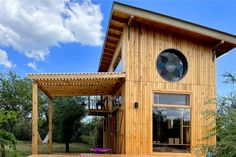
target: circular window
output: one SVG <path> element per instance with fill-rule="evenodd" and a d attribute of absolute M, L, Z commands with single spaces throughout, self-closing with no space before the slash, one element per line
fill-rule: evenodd
<path fill-rule="evenodd" d="M 187 61 L 185 57 L 180 51 L 173 49 L 167 49 L 160 53 L 160 54 L 157 59 L 157 68 L 158 72 L 162 77 L 164 79 L 171 82 L 175 82 L 181 80 L 185 75 L 187 71 Z"/>

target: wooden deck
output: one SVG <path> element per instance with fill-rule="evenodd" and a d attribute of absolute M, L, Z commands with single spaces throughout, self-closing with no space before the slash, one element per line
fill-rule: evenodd
<path fill-rule="evenodd" d="M 28 157 L 153 157 L 150 155 L 132 155 L 116 154 L 52 154 L 54 155 L 46 154 L 42 154 L 38 155 L 32 155 Z"/>
<path fill-rule="evenodd" d="M 38 155 L 32 155 L 28 157 L 154 157 L 150 155 L 132 155 L 116 154 L 51 154 L 53 155 L 47 154 L 42 154 Z"/>
<path fill-rule="evenodd" d="M 187 157 L 191 157 L 189 156 L 193 157 L 190 155 L 191 156 L 185 155 L 169 155 L 165 154 L 161 155 L 133 155 L 117 154 L 88 154 L 90 153 L 82 154 L 73 154 L 67 153 L 69 154 L 48 154 L 32 155 L 27 157 L 158 157 L 156 156 L 161 157 L 184 157 L 182 156 Z"/>

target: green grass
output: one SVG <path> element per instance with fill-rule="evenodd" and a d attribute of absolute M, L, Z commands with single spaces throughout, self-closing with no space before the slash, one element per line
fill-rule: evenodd
<path fill-rule="evenodd" d="M 32 152 L 31 146 L 31 142 L 19 141 L 16 146 L 18 153 L 20 157 L 26 157 L 30 155 L 31 155 L 31 150 Z M 70 153 L 88 153 L 88 149 L 92 147 L 94 147 L 93 146 L 81 143 L 71 143 L 70 146 Z M 65 153 L 65 144 L 53 143 L 53 153 Z M 39 148 L 39 153 L 42 154 L 47 154 L 47 145 L 41 145 L 40 143 Z M 13 153 L 8 152 L 7 155 L 7 157 L 13 157 Z"/>

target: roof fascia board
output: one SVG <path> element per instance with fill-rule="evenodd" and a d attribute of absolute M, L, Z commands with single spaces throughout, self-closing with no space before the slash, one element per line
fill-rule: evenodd
<path fill-rule="evenodd" d="M 109 20 L 106 31 L 106 35 L 104 41 L 102 51 L 100 58 L 99 65 L 98 66 L 98 70 L 96 71 L 100 72 L 100 69 L 101 65 L 104 52 L 104 50 L 107 38 L 110 25 L 111 21 L 111 19 L 113 12 L 114 4 L 116 3 L 113 3 L 112 6 L 110 13 Z"/>
<path fill-rule="evenodd" d="M 108 70 L 110 72 L 112 72 L 116 69 L 113 69 L 113 67 L 118 55 L 121 48 L 121 47 L 123 40 L 122 41 L 123 37 L 123 33 L 122 33 L 118 43 L 116 49 L 112 58 L 112 62 L 111 60 Z"/>

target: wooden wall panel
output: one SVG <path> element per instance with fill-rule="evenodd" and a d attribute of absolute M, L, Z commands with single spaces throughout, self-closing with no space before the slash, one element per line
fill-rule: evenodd
<path fill-rule="evenodd" d="M 204 127 L 208 122 L 202 116 L 202 110 L 205 105 L 205 101 L 215 97 L 215 87 L 216 83 L 215 78 L 215 62 L 212 61 L 211 47 L 206 43 L 182 36 L 174 32 L 164 32 L 153 27 L 133 22 L 130 28 L 131 29 L 125 28 L 124 33 L 124 42 L 125 66 L 126 73 L 125 92 L 125 149 L 127 154 L 152 154 L 152 116 L 153 94 L 154 91 L 180 92 L 182 93 L 186 92 L 191 93 L 191 115 L 192 119 L 191 132 L 191 144 L 195 145 L 200 142 L 205 132 Z M 165 81 L 158 73 L 156 67 L 156 60 L 158 55 L 164 50 L 170 48 L 174 48 L 179 50 L 186 56 L 188 63 L 188 71 L 185 77 L 180 81 L 173 83 Z M 202 141 L 206 143 L 214 143 L 216 139 L 212 138 L 207 141 Z M 138 102 L 139 106 L 136 110 L 134 107 L 134 102 Z M 211 109 L 215 109 L 215 105 L 213 105 Z"/>
<path fill-rule="evenodd" d="M 125 84 L 127 83 L 125 83 L 121 86 L 120 91 L 122 99 L 122 104 L 118 111 L 118 129 L 119 127 L 118 134 L 118 139 L 119 137 L 118 141 L 120 141 L 116 144 L 118 144 L 118 153 L 123 154 L 125 154 L 125 125 L 126 127 L 125 120 L 125 112 L 126 100 L 125 93 L 126 95 Z"/>

